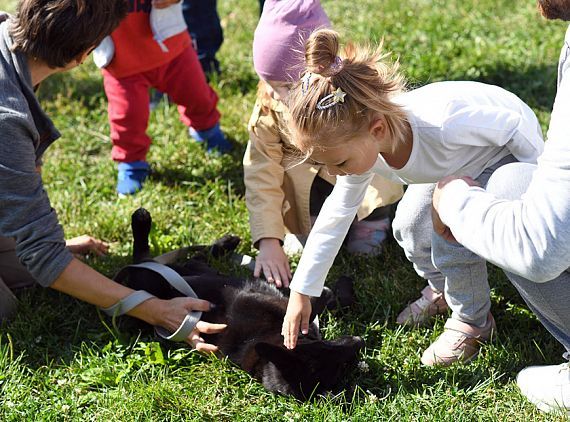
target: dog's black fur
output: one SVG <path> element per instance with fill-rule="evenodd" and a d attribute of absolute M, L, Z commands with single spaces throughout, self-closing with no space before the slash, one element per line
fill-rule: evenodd
<path fill-rule="evenodd" d="M 217 345 L 223 354 L 263 384 L 266 389 L 283 394 L 292 395 L 301 400 L 307 400 L 312 396 L 335 390 L 340 382 L 343 372 L 350 363 L 354 362 L 364 342 L 358 337 L 347 336 L 331 341 L 322 340 L 317 327 L 312 321 L 334 299 L 331 291 L 327 289 L 320 298 L 314 298 L 309 334 L 300 338 L 294 351 L 284 348 L 281 328 L 288 300 L 278 289 L 264 281 L 248 281 L 219 274 L 198 256 L 179 265 L 171 265 L 188 283 L 199 297 L 216 305 L 213 310 L 204 313 L 202 319 L 208 322 L 227 324 L 227 328 L 220 334 L 202 336 L 207 342 Z M 145 290 L 164 300 L 182 295 L 172 288 L 157 274 L 146 269 L 130 268 L 127 284 L 134 289 Z M 150 214 L 142 208 L 133 213 L 132 223 L 134 241 L 133 260 L 136 263 L 151 259 L 148 240 L 151 224 Z M 225 236 L 210 247 L 209 254 L 219 257 L 233 251 L 239 242 L 239 237 Z"/>

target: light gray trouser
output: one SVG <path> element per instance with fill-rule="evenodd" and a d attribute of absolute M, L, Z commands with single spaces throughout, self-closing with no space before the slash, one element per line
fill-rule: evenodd
<path fill-rule="evenodd" d="M 505 271 L 506 275 L 519 292 L 529 307 L 537 316 L 540 321 L 553 336 L 570 352 L 570 274 L 567 270 L 558 277 L 545 283 L 536 283 L 514 274 Z M 521 163 L 514 163 L 497 170 L 489 180 L 487 187 L 488 191 L 494 193 L 497 197 L 507 199 L 518 199 L 526 190 L 536 166 L 531 164 Z"/>
<path fill-rule="evenodd" d="M 36 283 L 31 275 L 19 261 L 15 252 L 15 243 L 12 239 L 0 237 L 0 321 L 8 318 L 15 313 L 17 305 L 17 300 L 12 291 L 14 289 L 28 287 Z"/>
<path fill-rule="evenodd" d="M 490 290 L 487 277 L 486 261 L 461 245 L 456 243 L 448 242 L 434 233 L 431 218 L 431 209 L 432 197 L 435 184 L 416 184 L 408 187 L 402 199 L 398 205 L 393 225 L 394 237 L 404 250 L 407 258 L 412 262 L 417 273 L 428 281 L 429 285 L 436 291 L 444 292 L 447 303 L 452 311 L 452 318 L 478 326 L 485 326 L 490 308 Z M 499 167 L 517 160 L 512 156 L 508 156 L 485 170 L 476 180 L 485 187 L 491 175 Z"/>

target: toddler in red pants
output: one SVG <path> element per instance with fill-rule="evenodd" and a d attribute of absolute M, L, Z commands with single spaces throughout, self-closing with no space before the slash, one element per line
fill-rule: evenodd
<path fill-rule="evenodd" d="M 149 89 L 153 87 L 167 94 L 171 100 L 177 104 L 181 121 L 188 127 L 191 136 L 204 143 L 209 151 L 215 150 L 224 153 L 232 148 L 219 127 L 220 114 L 216 108 L 218 97 L 207 82 L 184 22 L 180 3 L 176 0 L 157 0 L 145 2 L 130 0 L 128 14 L 117 29 L 95 50 L 94 57 L 96 64 L 103 68 L 104 86 L 108 101 L 108 111 L 113 145 L 111 158 L 118 162 L 118 175 L 117 190 L 120 195 L 130 195 L 141 189 L 150 169 L 146 156 L 152 141 L 146 132 L 149 118 Z"/>

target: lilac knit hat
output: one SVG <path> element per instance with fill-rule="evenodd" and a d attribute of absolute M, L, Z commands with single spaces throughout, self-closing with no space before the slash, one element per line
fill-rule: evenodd
<path fill-rule="evenodd" d="M 305 41 L 314 30 L 330 26 L 330 22 L 320 3 L 320 0 L 265 0 L 263 11 L 254 35 L 253 46 L 253 58 L 255 71 L 264 80 L 289 82 L 298 80 L 303 70 L 304 58 L 303 54 Z"/>

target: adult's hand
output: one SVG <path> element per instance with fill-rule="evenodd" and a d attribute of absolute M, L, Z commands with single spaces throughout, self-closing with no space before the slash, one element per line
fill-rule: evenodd
<path fill-rule="evenodd" d="M 212 308 L 212 304 L 205 300 L 183 297 L 179 297 L 168 300 L 151 299 L 144 303 L 151 302 L 149 305 L 159 307 L 160 320 L 154 325 L 159 325 L 167 329 L 172 332 L 176 331 L 188 313 L 192 311 L 198 311 L 207 312 Z M 213 353 L 218 351 L 218 347 L 208 343 L 207 344 L 200 334 L 213 334 L 221 332 L 226 328 L 226 324 L 217 324 L 199 321 L 194 329 L 189 336 L 186 342 L 199 351 L 207 353 Z"/>
<path fill-rule="evenodd" d="M 433 194 L 432 205 L 432 221 L 434 232 L 450 242 L 457 242 L 449 227 L 443 223 L 439 215 L 440 208 L 440 202 L 442 191 L 447 184 L 454 180 L 461 179 L 470 186 L 481 186 L 474 180 L 467 176 L 447 176 L 439 181 L 437 184 Z"/>
<path fill-rule="evenodd" d="M 260 240 L 259 249 L 260 251 L 255 261 L 254 277 L 260 277 L 262 271 L 269 284 L 274 282 L 277 287 L 288 287 L 292 276 L 288 259 L 282 248 L 279 240 L 274 238 L 265 238 Z"/>
<path fill-rule="evenodd" d="M 109 247 L 108 243 L 105 242 L 87 235 L 83 235 L 70 239 L 66 240 L 66 245 L 69 250 L 74 254 L 79 254 L 84 255 L 89 253 L 93 253 L 99 256 L 104 256 L 108 251 Z"/>

